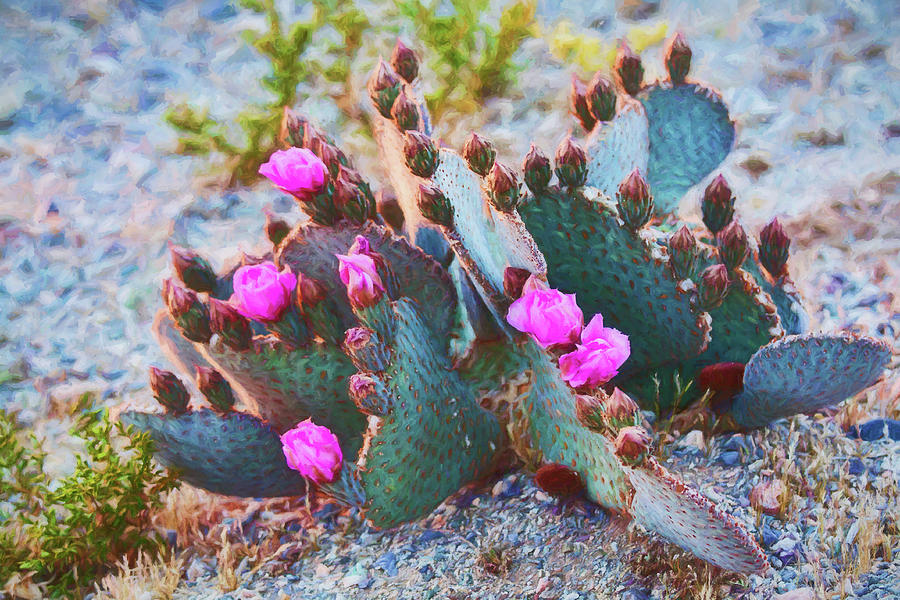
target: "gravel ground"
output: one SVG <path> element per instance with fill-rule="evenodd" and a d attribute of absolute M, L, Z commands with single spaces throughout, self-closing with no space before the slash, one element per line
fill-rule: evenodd
<path fill-rule="evenodd" d="M 0 259 L 0 407 L 14 408 L 43 435 L 58 438 L 63 425 L 45 418 L 48 404 L 95 390 L 109 405 L 130 394 L 146 394 L 146 366 L 163 363 L 148 324 L 159 303 L 157 288 L 167 269 L 166 242 L 190 243 L 220 264 L 238 248 L 252 249 L 260 237 L 263 205 L 298 219 L 295 209 L 266 185 L 222 194 L 197 175 L 198 161 L 171 154 L 176 135 L 161 121 L 167 104 L 189 99 L 228 119 L 263 93 L 249 84 L 265 73 L 265 64 L 244 46 L 237 33 L 260 22 L 217 0 L 11 1 L 0 4 Z M 739 126 L 737 147 L 721 169 L 736 190 L 741 218 L 755 230 L 775 214 L 786 217 L 795 241 L 792 269 L 819 328 L 853 328 L 897 342 L 900 331 L 900 260 L 900 140 L 898 65 L 900 23 L 893 3 L 665 2 L 644 24 L 663 20 L 686 33 L 695 51 L 695 75 L 721 90 Z M 607 515 L 580 503 L 560 508 L 519 473 L 461 494 L 423 521 L 388 532 L 373 532 L 351 515 L 323 516 L 320 549 L 295 562 L 286 574 L 245 573 L 233 598 L 452 598 L 548 598 L 663 597 L 664 579 L 639 575 L 634 540 L 611 534 Z M 823 550 L 849 534 L 839 522 L 822 534 L 816 506 L 804 504 L 790 519 L 756 521 L 746 494 L 767 469 L 782 468 L 775 451 L 794 435 L 811 442 L 793 458 L 801 468 L 827 448 L 835 450 L 819 472 L 805 474 L 816 481 L 841 481 L 845 503 L 891 498 L 900 474 L 900 447 L 895 441 L 848 441 L 833 420 L 798 419 L 743 439 L 716 438 L 694 453 L 679 435 L 664 446 L 672 466 L 716 501 L 725 502 L 760 537 L 775 569 L 773 576 L 726 583 L 732 595 L 759 598 L 806 587 L 838 594 L 846 576 L 859 598 L 900 597 L 900 562 L 872 563 L 864 573 L 845 576 L 841 561 Z M 542 40 L 534 40 L 522 52 L 531 66 L 513 100 L 490 101 L 479 116 L 458 118 L 440 133 L 455 146 L 476 127 L 495 141 L 505 159 L 517 164 L 532 138 L 549 151 L 573 124 L 564 112 L 570 70 L 550 57 Z M 566 16 L 612 40 L 635 23 L 617 19 L 607 3 L 577 2 L 565 7 Z M 219 598 L 210 558 L 191 561 L 176 598 Z M 505 575 L 493 576 L 476 562 L 491 547 L 506 548 L 511 562 Z M 326 124 L 335 122 L 327 101 L 314 97 L 303 108 Z M 351 132 L 333 130 L 349 148 L 373 155 L 371 142 Z M 888 382 L 866 406 L 893 407 L 899 388 Z M 660 46 L 644 53 L 649 79 L 661 74 Z M 540 4 L 543 18 L 551 22 L 561 11 L 550 1 Z M 696 189 L 682 205 L 688 218 L 696 214 Z M 824 516 L 834 521 L 849 508 L 837 504 Z M 69 461 L 57 454 L 50 465 L 65 470 Z M 377 178 L 377 166 L 364 161 L 361 166 Z"/>

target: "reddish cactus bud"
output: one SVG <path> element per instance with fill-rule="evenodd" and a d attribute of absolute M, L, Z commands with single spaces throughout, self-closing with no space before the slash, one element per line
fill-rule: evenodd
<path fill-rule="evenodd" d="M 746 233 L 741 225 L 737 221 L 733 221 L 717 234 L 717 244 L 721 261 L 731 273 L 742 265 L 748 254 L 749 250 L 749 245 Z"/>
<path fill-rule="evenodd" d="M 303 274 L 298 274 L 298 284 L 296 289 L 297 297 L 297 302 L 299 306 L 309 308 L 313 307 L 328 297 L 328 291 L 320 282 L 313 278 Z"/>
<path fill-rule="evenodd" d="M 266 218 L 265 229 L 266 236 L 275 247 L 290 233 L 290 227 L 286 221 L 279 219 L 268 210 L 265 213 Z"/>
<path fill-rule="evenodd" d="M 453 212 L 452 207 L 442 191 L 437 187 L 427 184 L 420 184 L 418 190 L 416 199 L 418 208 L 426 219 L 440 225 L 451 227 L 453 223 Z"/>
<path fill-rule="evenodd" d="M 743 376 L 746 364 L 738 362 L 725 362 L 712 364 L 702 368 L 697 377 L 697 384 L 700 390 L 711 390 L 715 392 L 717 398 L 727 399 L 732 397 L 743 390 Z"/>
<path fill-rule="evenodd" d="M 591 131 L 596 124 L 596 120 L 592 113 L 591 113 L 587 97 L 587 91 L 585 85 L 577 75 L 573 75 L 570 96 L 570 112 L 578 119 L 582 126 L 587 131 Z"/>
<path fill-rule="evenodd" d="M 704 225 L 715 235 L 731 222 L 734 214 L 735 199 L 724 177 L 720 174 L 708 185 L 704 193 L 701 206 Z"/>
<path fill-rule="evenodd" d="M 702 310 L 708 310 L 716 307 L 721 304 L 727 294 L 729 283 L 728 271 L 725 265 L 720 264 L 707 267 L 701 274 L 698 289 L 700 303 Z"/>
<path fill-rule="evenodd" d="M 514 267 L 506 267 L 504 271 L 503 280 L 504 293 L 510 298 L 514 300 L 518 299 L 521 295 L 525 284 L 531 274 L 528 270 Z"/>
<path fill-rule="evenodd" d="M 191 341 L 204 343 L 208 342 L 212 334 L 210 327 L 210 317 L 208 307 L 204 304 L 193 290 L 184 288 L 174 283 L 170 287 L 168 306 L 170 313 L 184 336 Z"/>
<path fill-rule="evenodd" d="M 579 473 L 571 468 L 561 464 L 552 463 L 542 465 L 536 472 L 534 480 L 536 485 L 551 496 L 565 498 L 581 493 L 584 488 L 584 484 Z"/>
<path fill-rule="evenodd" d="M 419 131 L 411 130 L 405 132 L 404 152 L 407 166 L 414 175 L 425 178 L 428 178 L 432 176 L 438 164 L 439 154 L 431 137 L 424 134 Z"/>
<path fill-rule="evenodd" d="M 200 256 L 194 251 L 183 247 L 170 244 L 169 248 L 173 267 L 181 281 L 190 288 L 199 292 L 210 292 L 214 289 L 217 278 L 215 272 L 209 262 Z"/>
<path fill-rule="evenodd" d="M 636 416 L 639 410 L 638 405 L 626 394 L 616 387 L 613 392 L 604 403 L 604 414 L 609 423 L 617 427 L 626 424 L 633 424 Z"/>
<path fill-rule="evenodd" d="M 407 95 L 402 89 L 399 95 L 398 95 L 391 108 L 391 116 L 399 127 L 404 130 L 417 130 L 419 123 L 419 112 L 417 104 L 411 99 Z"/>
<path fill-rule="evenodd" d="M 304 141 L 309 123 L 288 107 L 285 105 L 279 135 L 279 140 L 284 146 L 300 147 L 304 147 Z"/>
<path fill-rule="evenodd" d="M 334 190 L 333 203 L 336 210 L 354 223 L 360 224 L 365 222 L 369 215 L 370 204 L 362 190 L 353 182 L 353 178 L 343 167 L 338 174 L 334 184 Z"/>
<path fill-rule="evenodd" d="M 223 413 L 232 410 L 235 402 L 235 398 L 231 386 L 218 371 L 210 367 L 196 365 L 196 381 L 199 389 L 209 402 L 213 408 Z"/>
<path fill-rule="evenodd" d="M 401 83 L 392 68 L 382 60 L 380 59 L 375 71 L 368 81 L 368 90 L 370 98 L 377 109 L 382 116 L 389 119 L 391 118 L 391 109 L 401 90 Z"/>
<path fill-rule="evenodd" d="M 617 207 L 619 216 L 630 231 L 635 232 L 648 223 L 653 213 L 654 207 L 653 199 L 648 184 L 636 167 L 619 186 L 617 196 L 618 200 Z"/>
<path fill-rule="evenodd" d="M 495 208 L 502 212 L 512 212 L 516 207 L 518 203 L 520 195 L 520 185 L 514 171 L 508 167 L 496 161 L 486 179 L 489 199 Z"/>
<path fill-rule="evenodd" d="M 697 244 L 693 235 L 687 226 L 683 226 L 668 240 L 669 261 L 674 277 L 678 280 L 688 279 L 692 277 L 694 273 L 697 255 Z"/>
<path fill-rule="evenodd" d="M 532 143 L 529 151 L 526 155 L 523 162 L 523 172 L 525 183 L 534 195 L 546 190 L 552 176 L 552 172 L 549 158 L 537 147 Z"/>
<path fill-rule="evenodd" d="M 671 82 L 676 85 L 683 84 L 690 69 L 692 52 L 685 39 L 682 33 L 678 32 L 669 42 L 665 54 L 665 63 Z"/>
<path fill-rule="evenodd" d="M 414 81 L 418 73 L 419 64 L 415 53 L 398 39 L 392 52 L 390 61 L 393 68 L 406 82 L 411 83 Z"/>
<path fill-rule="evenodd" d="M 597 72 L 591 81 L 587 91 L 587 100 L 591 113 L 596 120 L 601 122 L 610 121 L 615 117 L 617 98 L 615 87 L 613 83 L 599 72 Z"/>
<path fill-rule="evenodd" d="M 626 93 L 633 96 L 637 94 L 641 89 L 644 72 L 640 57 L 631 50 L 627 43 L 623 41 L 618 51 L 614 68 L 619 84 Z"/>
<path fill-rule="evenodd" d="M 483 177 L 489 173 L 495 161 L 496 156 L 496 152 L 493 146 L 490 142 L 473 131 L 464 144 L 462 152 L 463 157 L 467 162 L 471 170 Z"/>
<path fill-rule="evenodd" d="M 594 432 L 601 433 L 605 432 L 606 428 L 606 423 L 604 417 L 604 404 L 599 398 L 589 395 L 580 394 L 576 395 L 575 408 L 576 418 L 581 425 Z"/>
<path fill-rule="evenodd" d="M 627 464 L 633 465 L 641 463 L 647 455 L 651 447 L 652 439 L 644 428 L 635 426 L 621 428 L 615 440 L 615 454 Z"/>
<path fill-rule="evenodd" d="M 238 312 L 231 304 L 211 297 L 209 301 L 210 325 L 211 331 L 219 336 L 225 344 L 232 349 L 240 352 L 250 347 L 253 335 L 249 320 Z"/>
<path fill-rule="evenodd" d="M 177 415 L 184 413 L 187 409 L 190 398 L 188 391 L 178 377 L 171 372 L 154 367 L 150 367 L 149 372 L 149 381 L 152 392 L 156 400 L 170 412 Z"/>
<path fill-rule="evenodd" d="M 561 185 L 567 187 L 578 187 L 584 185 L 587 173 L 587 158 L 584 150 L 573 140 L 571 136 L 567 136 L 557 149 L 555 157 L 556 167 L 555 171 Z"/>
<path fill-rule="evenodd" d="M 789 253 L 790 240 L 787 236 L 777 218 L 776 218 L 763 228 L 760 234 L 759 259 L 766 270 L 774 279 L 786 274 L 786 265 Z"/>

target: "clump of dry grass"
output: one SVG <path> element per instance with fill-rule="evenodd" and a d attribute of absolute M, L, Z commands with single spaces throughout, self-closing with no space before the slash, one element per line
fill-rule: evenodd
<path fill-rule="evenodd" d="M 105 576 L 99 584 L 95 584 L 96 600 L 169 600 L 174 593 L 181 579 L 183 560 L 174 556 L 164 560 L 154 560 L 141 551 L 132 566 L 124 560 L 118 564 L 118 572 Z"/>

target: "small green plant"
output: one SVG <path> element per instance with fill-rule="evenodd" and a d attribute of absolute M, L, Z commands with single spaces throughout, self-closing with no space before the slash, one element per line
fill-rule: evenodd
<path fill-rule="evenodd" d="M 139 551 L 154 552 L 160 548 L 161 540 L 146 533 L 150 511 L 161 506 L 161 494 L 175 487 L 175 476 L 161 470 L 152 463 L 153 445 L 148 434 L 132 432 L 120 423 L 112 424 L 105 409 L 90 409 L 90 397 L 86 395 L 76 405 L 77 420 L 70 433 L 84 442 L 86 455 L 76 455 L 74 473 L 54 481 L 44 471 L 45 453 L 39 440 L 32 434 L 28 443 L 21 442 L 26 433 L 13 415 L 0 410 L 0 582 L 5 582 L 17 574 L 30 579 L 52 597 L 67 597 L 88 585 L 110 565 L 124 556 L 134 558 Z"/>
<path fill-rule="evenodd" d="M 504 93 L 515 81 L 516 73 L 521 69 L 513 62 L 513 56 L 525 39 L 533 36 L 536 7 L 536 0 L 516 0 L 504 6 L 496 27 L 486 22 L 485 13 L 491 3 L 487 0 L 451 0 L 452 12 L 439 11 L 442 0 L 404 0 L 398 3 L 401 14 L 415 24 L 417 37 L 428 49 L 427 55 L 434 57 L 427 65 L 438 79 L 434 93 L 427 95 L 429 107 L 437 119 L 450 108 L 466 113 L 476 112 L 484 99 Z"/>
<path fill-rule="evenodd" d="M 236 136 L 205 109 L 183 104 L 172 107 L 165 116 L 166 121 L 181 133 L 177 153 L 204 156 L 213 153 L 224 155 L 226 169 L 230 176 L 228 186 L 254 183 L 258 178 L 258 168 L 278 146 L 278 126 L 285 106 L 294 106 L 300 98 L 297 87 L 318 73 L 330 82 L 345 82 L 349 75 L 350 59 L 360 45 L 363 33 L 369 26 L 366 16 L 353 3 L 336 0 L 314 0 L 311 20 L 285 26 L 273 0 L 241 0 L 241 5 L 254 12 L 265 15 L 268 29 L 262 33 L 250 30 L 243 32 L 244 40 L 270 61 L 271 72 L 260 81 L 263 88 L 272 95 L 271 102 L 250 106 L 236 117 L 242 133 Z M 328 44 L 324 50 L 324 59 L 310 60 L 305 55 L 316 33 L 326 27 L 331 27 L 338 33 L 341 41 Z"/>

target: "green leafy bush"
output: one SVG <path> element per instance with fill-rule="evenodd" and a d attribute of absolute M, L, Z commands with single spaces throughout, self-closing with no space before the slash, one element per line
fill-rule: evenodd
<path fill-rule="evenodd" d="M 106 409 L 91 409 L 89 396 L 84 396 L 76 407 L 77 421 L 69 433 L 84 441 L 86 455 L 75 455 L 75 469 L 71 475 L 53 481 L 44 471 L 46 454 L 35 434 L 25 443 L 26 433 L 13 415 L 0 410 L 0 584 L 15 575 L 28 576 L 52 597 L 67 597 L 82 589 L 122 556 L 133 557 L 141 550 L 153 552 L 161 547 L 162 539 L 147 533 L 149 512 L 162 505 L 162 493 L 175 487 L 175 475 L 161 470 L 152 463 L 153 445 L 148 433 L 134 433 L 120 423 L 111 423 Z"/>

